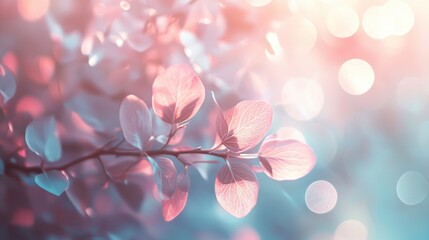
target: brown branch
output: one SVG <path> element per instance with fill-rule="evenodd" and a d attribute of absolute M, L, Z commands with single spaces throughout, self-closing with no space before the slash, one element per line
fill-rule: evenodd
<path fill-rule="evenodd" d="M 213 152 L 213 150 L 198 149 L 184 150 L 167 150 L 163 149 L 155 150 L 151 150 L 143 152 L 137 151 L 128 151 L 116 149 L 99 149 L 94 152 L 71 161 L 65 164 L 57 166 L 52 166 L 43 168 L 39 166 L 29 167 L 7 161 L 5 161 L 5 168 L 8 172 L 12 170 L 20 172 L 27 174 L 38 174 L 44 171 L 57 170 L 65 170 L 69 168 L 84 162 L 88 160 L 93 159 L 101 158 L 101 156 L 114 155 L 121 157 L 129 156 L 140 157 L 147 155 L 150 156 L 156 156 L 165 155 L 172 156 L 179 160 L 182 164 L 187 165 L 189 164 L 179 158 L 179 155 L 184 154 L 198 154 L 209 155 L 225 159 L 229 156 L 225 153 L 221 153 Z M 207 161 L 207 163 L 215 163 L 215 161 Z M 199 161 L 200 164 L 204 161 Z"/>

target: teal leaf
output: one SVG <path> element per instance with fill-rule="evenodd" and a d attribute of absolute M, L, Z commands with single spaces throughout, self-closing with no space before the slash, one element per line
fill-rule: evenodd
<path fill-rule="evenodd" d="M 61 143 L 57 135 L 56 130 L 56 123 L 54 117 L 50 116 L 37 119 L 32 122 L 27 126 L 25 134 L 25 139 L 27 144 L 31 151 L 51 162 L 56 161 L 61 158 L 62 152 Z"/>
<path fill-rule="evenodd" d="M 52 170 L 36 175 L 35 178 L 35 183 L 41 188 L 50 193 L 54 195 L 59 196 L 68 188 L 69 184 L 69 179 L 65 173 L 61 171 L 57 170 Z"/>
<path fill-rule="evenodd" d="M 11 71 L 5 66 L 1 64 L 0 65 L 0 106 L 8 101 L 15 94 L 16 90 L 16 82 L 14 77 Z"/>

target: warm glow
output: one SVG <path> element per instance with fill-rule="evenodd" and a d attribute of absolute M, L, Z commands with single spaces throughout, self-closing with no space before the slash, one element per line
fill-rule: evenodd
<path fill-rule="evenodd" d="M 249 4 L 255 7 L 261 7 L 266 5 L 270 3 L 273 0 L 246 0 Z"/>
<path fill-rule="evenodd" d="M 406 2 L 399 0 L 390 0 L 385 3 L 384 8 L 388 10 L 393 17 L 393 28 L 391 34 L 397 36 L 401 36 L 406 34 L 410 31 L 414 24 L 414 15 L 413 11 Z"/>
<path fill-rule="evenodd" d="M 367 229 L 365 225 L 359 221 L 355 220 L 349 220 L 342 222 L 337 228 L 335 234 L 335 240 L 366 240 L 368 237 L 368 233 Z"/>
<path fill-rule="evenodd" d="M 382 6 L 374 6 L 367 9 L 363 15 L 362 23 L 364 31 L 372 38 L 377 39 L 382 39 L 388 37 L 391 33 L 394 27 L 393 21 L 394 16 L 392 16 L 391 12 Z"/>
<path fill-rule="evenodd" d="M 344 91 L 352 95 L 361 95 L 367 92 L 372 86 L 374 82 L 374 72 L 372 68 L 366 61 L 359 59 L 350 59 L 342 64 L 338 74 L 339 82 Z"/>
<path fill-rule="evenodd" d="M 20 14 L 22 18 L 28 21 L 35 21 L 41 18 L 45 15 L 48 10 L 49 6 L 49 0 L 17 0 L 17 7 Z"/>
<path fill-rule="evenodd" d="M 359 26 L 359 18 L 355 11 L 351 8 L 346 6 L 339 6 L 331 9 L 327 16 L 327 26 L 330 33 L 336 37 L 341 38 L 346 38 L 351 36 L 355 34 Z"/>
<path fill-rule="evenodd" d="M 283 49 L 291 53 L 296 54 L 303 54 L 309 52 L 313 47 L 317 39 L 317 31 L 313 23 L 307 19 L 300 16 L 295 15 L 288 18 L 282 23 L 279 29 L 278 34 L 279 40 L 281 45 Z"/>
<path fill-rule="evenodd" d="M 297 79 L 290 80 L 286 82 L 283 88 L 282 94 L 283 104 L 284 108 L 289 115 L 293 118 L 297 120 L 309 120 L 317 116 L 320 112 L 323 106 L 324 102 L 324 95 L 323 91 L 318 82 L 308 79 L 303 78 Z"/>

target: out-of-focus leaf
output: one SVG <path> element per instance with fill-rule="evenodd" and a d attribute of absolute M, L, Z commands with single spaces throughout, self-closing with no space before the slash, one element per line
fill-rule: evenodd
<path fill-rule="evenodd" d="M 28 146 L 31 150 L 40 156 L 47 160 L 52 162 L 57 160 L 61 157 L 62 153 L 61 143 L 58 137 L 56 130 L 56 125 L 54 117 L 50 116 L 51 117 L 45 117 L 32 121 L 27 127 L 25 133 L 25 139 Z"/>
<path fill-rule="evenodd" d="M 120 124 L 125 138 L 127 142 L 139 149 L 142 150 L 147 142 L 151 136 L 151 130 L 152 126 L 150 114 L 148 109 L 144 101 L 133 95 L 128 95 L 122 102 L 120 107 L 119 114 Z"/>
<path fill-rule="evenodd" d="M 41 188 L 48 192 L 57 196 L 59 196 L 68 188 L 69 184 L 69 179 L 65 173 L 61 171 L 57 170 L 52 170 L 47 172 L 36 175 L 34 179 L 35 183 Z"/>
<path fill-rule="evenodd" d="M 3 175 L 4 173 L 4 164 L 2 159 L 0 159 L 0 175 Z"/>
<path fill-rule="evenodd" d="M 215 192 L 217 200 L 222 207 L 229 213 L 236 217 L 241 218 L 247 215 L 255 205 L 257 201 L 259 185 L 255 175 L 251 168 L 247 164 L 239 162 L 229 162 L 228 165 L 223 166 L 218 173 L 215 182 Z"/>
<path fill-rule="evenodd" d="M 261 101 L 242 101 L 224 113 L 224 117 L 228 127 L 226 128 L 222 120 L 217 121 L 217 125 L 216 130 L 224 145 L 230 150 L 234 152 L 242 152 L 248 150 L 258 144 L 262 139 L 269 129 L 271 125 L 273 112 L 270 105 Z M 228 128 L 227 132 L 224 131 Z"/>
<path fill-rule="evenodd" d="M 294 180 L 303 177 L 311 171 L 315 165 L 316 161 L 316 157 L 310 147 L 303 143 L 293 140 L 280 140 L 275 139 L 264 141 L 259 151 L 259 159 L 267 175 L 276 180 Z"/>
<path fill-rule="evenodd" d="M 141 187 L 134 183 L 129 183 L 125 184 L 121 183 L 116 183 L 118 184 L 115 184 L 116 189 L 124 201 L 133 209 L 137 211 L 138 211 L 142 202 L 144 197 L 144 193 L 142 187 Z"/>
<path fill-rule="evenodd" d="M 16 88 L 16 82 L 14 77 L 11 71 L 5 66 L 1 64 L 0 65 L 0 106 L 4 104 L 15 94 Z"/>
<path fill-rule="evenodd" d="M 117 102 L 105 97 L 97 96 L 82 91 L 70 98 L 65 104 L 66 108 L 79 114 L 80 117 L 89 125 L 97 131 L 102 132 L 111 132 L 120 125 L 119 124 L 118 118 L 112 116 L 113 113 L 118 111 L 119 106 Z"/>
<path fill-rule="evenodd" d="M 88 214 L 84 211 L 89 208 L 91 200 L 91 193 L 93 193 L 90 188 L 89 184 L 82 180 L 77 178 L 72 178 L 72 182 L 71 180 L 69 186 L 65 192 L 68 198 L 72 204 L 76 209 L 82 216 L 86 216 Z"/>
<path fill-rule="evenodd" d="M 174 192 L 176 187 L 177 176 L 177 172 L 173 162 L 170 159 L 162 157 L 155 157 L 157 158 L 148 157 L 149 162 L 151 165 L 152 169 L 160 196 L 161 200 L 170 198 Z"/>
<path fill-rule="evenodd" d="M 164 220 L 168 222 L 172 220 L 178 216 L 183 210 L 186 204 L 189 192 L 190 182 L 187 169 L 178 175 L 177 181 L 176 188 L 172 196 L 168 199 L 162 201 L 162 212 Z"/>
<path fill-rule="evenodd" d="M 197 74 L 195 72 L 189 65 L 183 64 L 178 64 L 170 67 L 162 74 L 156 78 L 153 84 L 153 96 L 152 100 L 155 113 L 164 121 L 171 124 L 179 123 L 187 121 L 195 115 L 203 103 L 205 96 L 205 90 L 203 85 Z"/>

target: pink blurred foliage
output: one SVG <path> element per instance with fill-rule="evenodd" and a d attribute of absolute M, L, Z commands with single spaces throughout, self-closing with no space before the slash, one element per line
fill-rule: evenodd
<path fill-rule="evenodd" d="M 255 173 L 264 173 L 276 180 L 295 179 L 306 176 L 315 164 L 315 157 L 305 143 L 290 142 L 277 139 L 263 142 L 259 152 L 255 151 L 272 127 L 274 112 L 270 96 L 262 95 L 258 89 L 265 86 L 255 69 L 262 66 L 258 60 L 270 46 L 264 35 L 271 27 L 271 20 L 282 18 L 280 11 L 284 6 L 276 0 L 265 8 L 255 9 L 244 3 L 225 1 L 221 4 L 215 1 L 118 1 L 67 1 L 64 6 L 51 0 L 49 8 L 24 9 L 22 0 L 17 4 L 0 0 L 0 18 L 8 24 L 4 31 L 20 41 L 6 40 L 8 51 L 1 55 L 1 66 L 6 66 L 16 79 L 17 89 L 12 98 L 2 108 L 0 122 L 0 156 L 5 165 L 5 192 L 23 200 L 15 203 L 9 199 L 2 206 L 13 206 L 8 214 L 0 217 L 15 226 L 30 228 L 45 224 L 61 229 L 60 223 L 73 228 L 83 228 L 90 223 L 101 230 L 94 235 L 107 236 L 113 224 L 102 217 L 119 215 L 118 220 L 150 226 L 156 223 L 161 215 L 168 223 L 185 211 L 195 178 L 187 172 L 194 166 L 207 180 L 212 170 L 218 171 L 214 182 L 216 199 L 227 212 L 238 218 L 246 217 L 257 203 L 259 186 Z M 267 150 L 273 142 L 284 151 L 300 151 L 304 157 L 297 163 L 296 155 L 278 156 Z M 218 96 L 219 102 L 208 100 L 206 91 L 212 91 Z M 255 14 L 257 18 L 247 18 L 248 13 Z M 88 237 L 92 233 L 86 232 L 79 237 Z M 70 232 L 58 230 L 61 236 Z M 24 188 L 27 192 L 17 190 L 13 188 Z M 301 166 L 297 175 L 296 164 Z M 250 59 L 244 52 L 252 53 Z"/>

